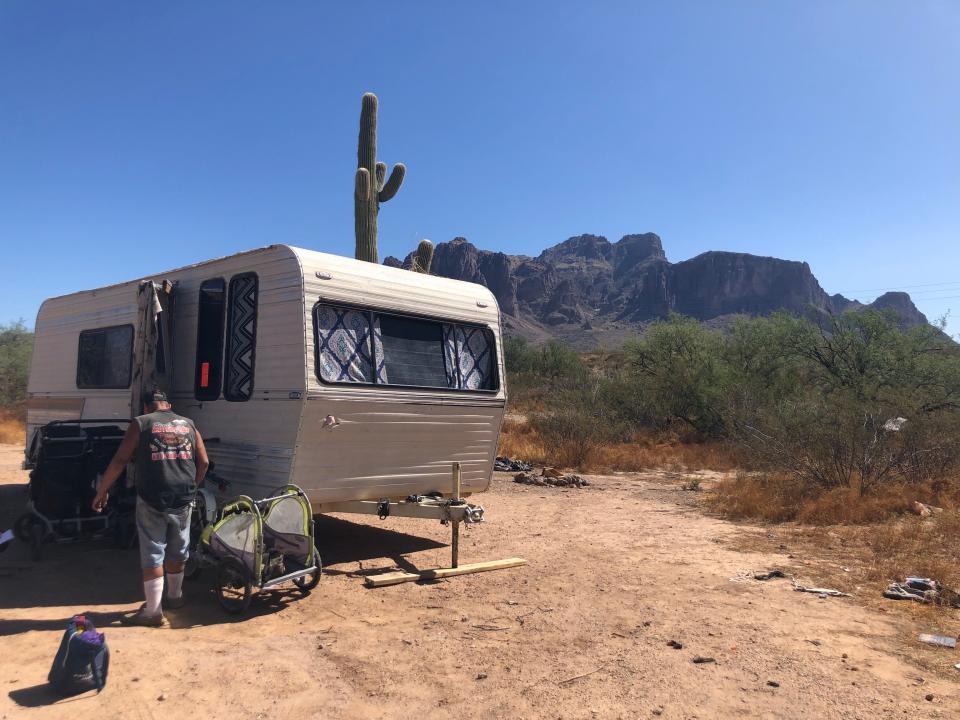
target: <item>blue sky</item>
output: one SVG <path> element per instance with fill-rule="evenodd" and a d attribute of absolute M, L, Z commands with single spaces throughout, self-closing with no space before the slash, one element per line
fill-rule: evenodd
<path fill-rule="evenodd" d="M 906 289 L 931 319 L 960 304 L 960 2 L 948 1 L 479 3 L 50 2 L 6 0 L 0 5 L 0 241 L 5 272 L 0 298 L 0 320 L 33 319 L 41 299 L 271 243 L 285 243 L 353 255 L 352 195 L 360 95 L 370 89 L 380 96 L 379 157 L 408 165 L 406 185 L 380 212 L 380 255 L 404 255 L 424 236 L 440 242 L 462 234 L 480 247 L 534 255 L 569 236 L 591 231 L 614 240 L 629 232 L 657 232 L 674 262 L 716 248 L 808 261 L 826 290 L 868 301 L 887 289 Z"/>

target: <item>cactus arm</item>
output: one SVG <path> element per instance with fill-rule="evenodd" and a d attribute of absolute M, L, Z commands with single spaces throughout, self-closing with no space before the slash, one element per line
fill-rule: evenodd
<path fill-rule="evenodd" d="M 376 162 L 376 183 L 375 190 L 378 192 L 382 190 L 384 185 L 384 181 L 386 173 L 386 164 L 382 162 Z"/>
<path fill-rule="evenodd" d="M 358 168 L 356 173 L 355 186 L 355 198 L 362 202 L 369 201 L 371 197 L 370 175 L 366 168 Z"/>
<path fill-rule="evenodd" d="M 401 163 L 397 163 L 393 168 L 389 178 L 380 191 L 378 195 L 379 202 L 385 202 L 394 197 L 402 184 L 404 179 L 406 170 L 405 165 Z"/>
<path fill-rule="evenodd" d="M 433 256 L 434 248 L 432 242 L 427 239 L 423 239 L 419 244 L 413 260 L 413 271 L 425 274 L 429 274 Z"/>

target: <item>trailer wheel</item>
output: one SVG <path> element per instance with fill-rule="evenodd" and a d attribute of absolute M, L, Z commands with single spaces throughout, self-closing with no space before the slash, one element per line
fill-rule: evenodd
<path fill-rule="evenodd" d="M 237 559 L 232 557 L 228 557 L 218 562 L 215 588 L 220 605 L 227 613 L 236 614 L 244 612 L 250 605 L 252 594 L 251 575 L 247 567 Z"/>
<path fill-rule="evenodd" d="M 314 555 L 313 557 L 316 568 L 311 574 L 296 578 L 294 582 L 300 591 L 307 594 L 316 587 L 320 580 L 322 572 L 322 565 L 319 551 L 314 545 Z"/>

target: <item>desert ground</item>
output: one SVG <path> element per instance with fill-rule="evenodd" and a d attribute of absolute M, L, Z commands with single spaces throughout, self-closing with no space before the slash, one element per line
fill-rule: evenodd
<path fill-rule="evenodd" d="M 240 718 L 733 718 L 957 718 L 960 708 L 956 651 L 919 647 L 909 609 L 887 611 L 858 597 L 825 599 L 794 591 L 788 580 L 748 580 L 750 572 L 783 567 L 816 585 L 816 559 L 793 556 L 786 547 L 776 553 L 749 552 L 741 538 L 766 531 L 711 518 L 699 510 L 670 473 L 591 476 L 590 488 L 562 489 L 517 485 L 508 474 L 497 474 L 489 492 L 475 498 L 485 506 L 488 520 L 461 533 L 461 563 L 523 556 L 528 566 L 429 583 L 367 589 L 362 578 L 389 568 L 436 567 L 449 563 L 449 529 L 427 520 L 321 517 L 316 524 L 326 572 L 318 587 L 306 598 L 294 593 L 263 596 L 242 619 L 221 612 L 204 576 L 186 586 L 188 606 L 168 613 L 169 629 L 121 627 L 118 618 L 141 602 L 137 554 L 98 544 L 48 546 L 41 562 L 33 563 L 27 548 L 15 542 L 0 558 L 0 684 L 0 718 L 147 719 L 171 717 Z M 103 693 L 61 700 L 47 691 L 45 678 L 68 616 L 85 611 L 106 633 L 113 654 L 109 682 Z M 0 445 L 0 528 L 8 527 L 23 508 L 26 474 L 19 469 L 22 448 Z"/>

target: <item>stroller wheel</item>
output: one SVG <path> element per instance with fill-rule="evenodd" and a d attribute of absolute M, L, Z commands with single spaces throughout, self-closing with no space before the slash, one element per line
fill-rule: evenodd
<path fill-rule="evenodd" d="M 31 513 L 26 513 L 18 518 L 14 525 L 13 530 L 15 536 L 22 541 L 31 545 L 32 556 L 35 561 L 41 560 L 41 553 L 42 545 L 46 537 L 47 532 L 45 524 L 40 518 Z"/>
<path fill-rule="evenodd" d="M 246 610 L 250 605 L 252 593 L 250 573 L 246 566 L 237 559 L 232 557 L 226 557 L 218 564 L 215 588 L 219 602 L 225 611 L 234 614 L 238 614 Z"/>
<path fill-rule="evenodd" d="M 322 571 L 321 559 L 319 551 L 314 545 L 314 552 L 313 557 L 316 568 L 314 572 L 308 575 L 296 578 L 294 582 L 300 591 L 306 594 L 316 587 L 320 580 Z"/>
<path fill-rule="evenodd" d="M 184 567 L 184 579 L 189 580 L 194 580 L 200 573 L 202 568 L 200 560 L 196 555 L 194 550 L 191 549 L 190 553 Z"/>
<path fill-rule="evenodd" d="M 28 543 L 31 542 L 32 536 L 31 528 L 32 524 L 40 521 L 31 513 L 25 513 L 16 520 L 12 529 L 16 538 L 22 542 Z"/>

